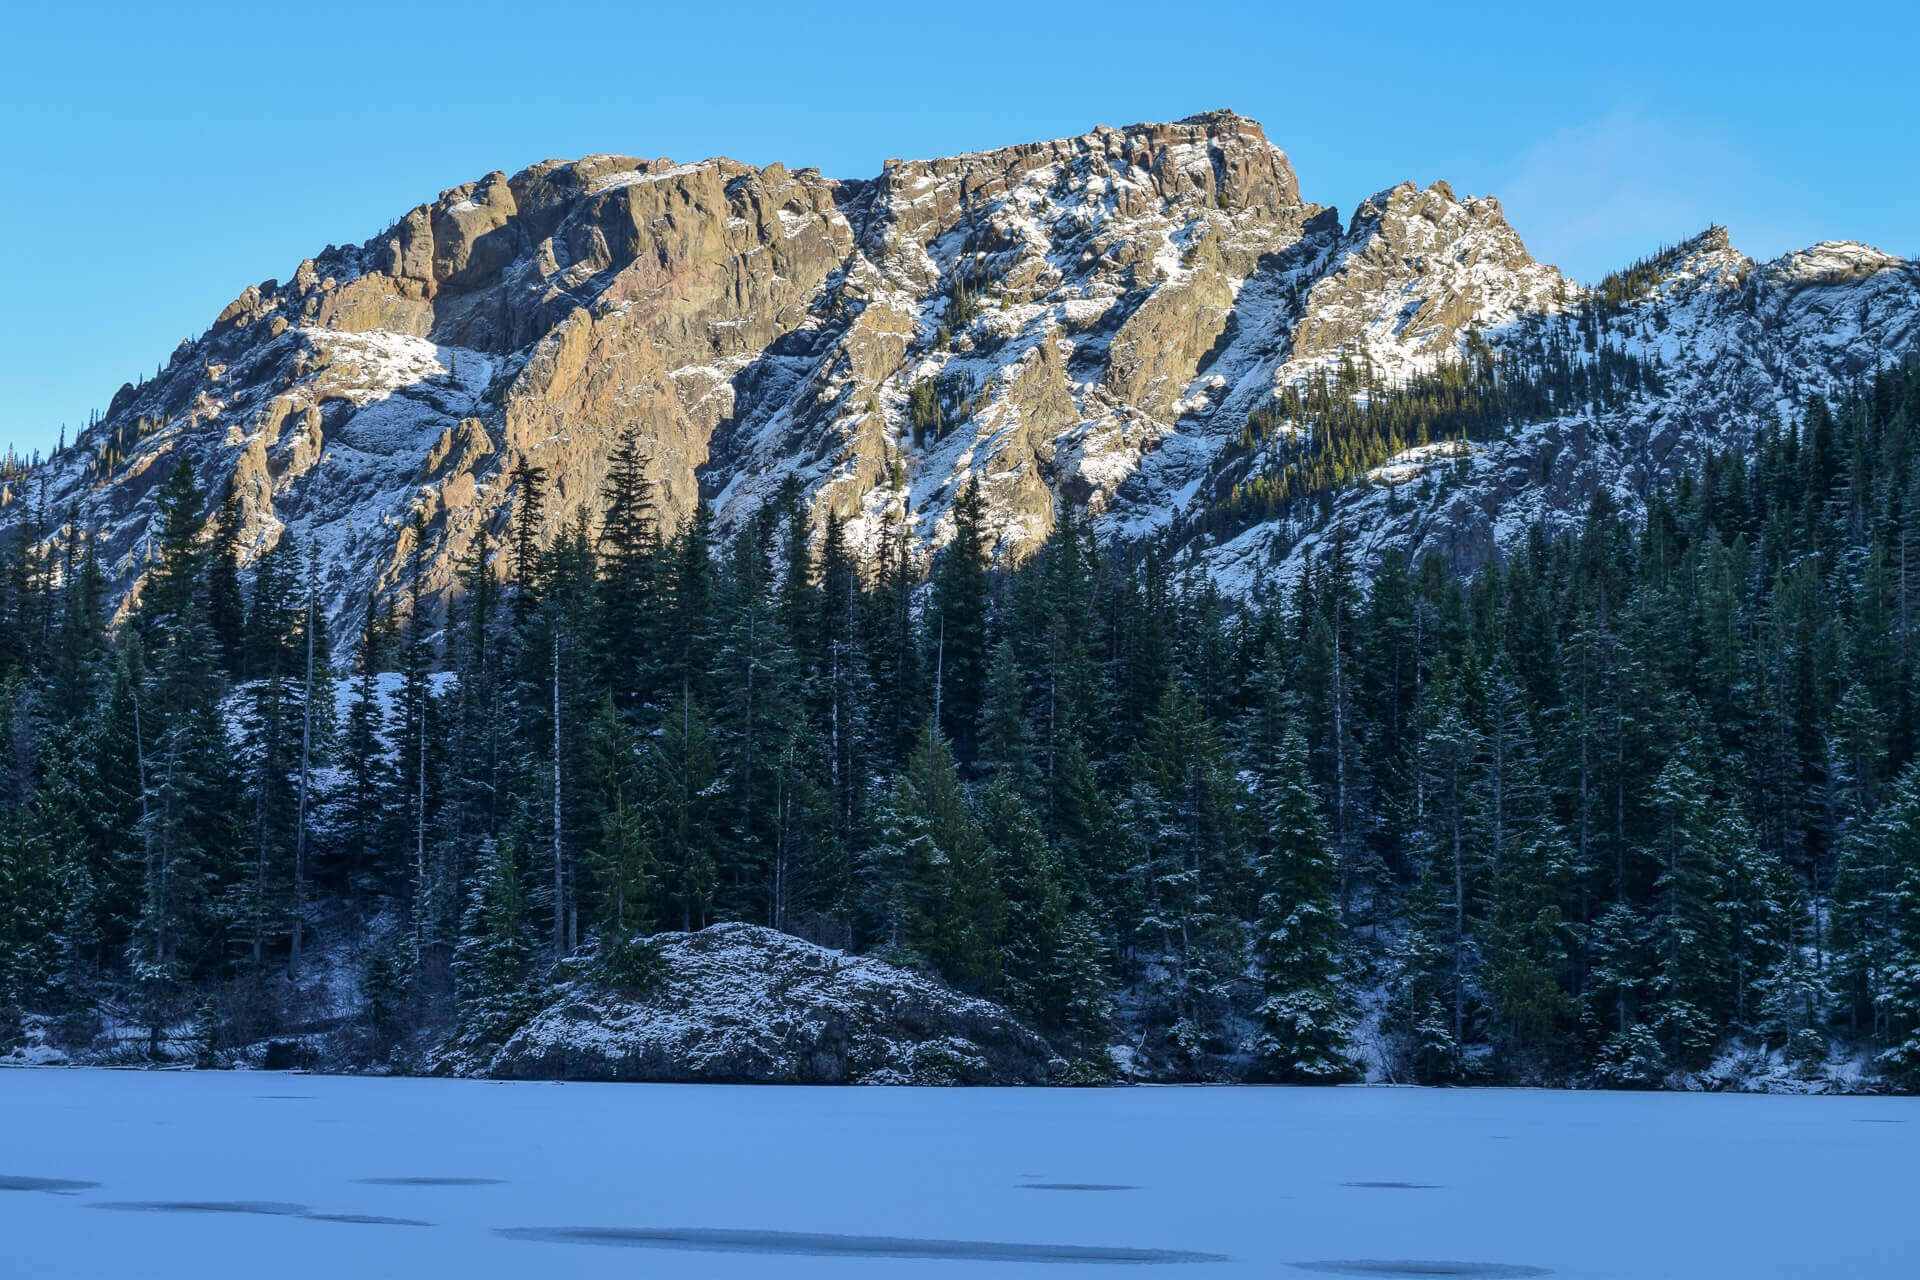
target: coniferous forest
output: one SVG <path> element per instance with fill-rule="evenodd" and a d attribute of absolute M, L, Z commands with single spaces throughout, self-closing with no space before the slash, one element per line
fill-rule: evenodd
<path fill-rule="evenodd" d="M 153 1055 L 187 1028 L 206 1052 L 295 1025 L 321 949 L 356 949 L 362 1063 L 410 1063 L 434 1044 L 498 1044 L 529 1016 L 546 984 L 580 975 L 638 990 L 659 979 L 646 938 L 741 919 L 919 968 L 1013 1008 L 1093 1081 L 1121 1042 L 1186 1078 L 1659 1084 L 1736 1046 L 1781 1050 L 1796 1064 L 1866 1052 L 1895 1086 L 1920 1083 L 1920 616 L 1920 366 L 1908 361 L 1625 509 L 1600 496 L 1574 531 L 1539 530 L 1472 574 L 1390 553 L 1374 570 L 1333 539 L 1287 589 L 1231 600 L 1176 555 L 1104 544 L 1064 506 L 1052 541 L 1015 566 L 991 557 L 977 490 L 957 503 L 954 538 L 928 564 L 910 553 L 905 519 L 863 560 L 836 519 L 811 527 L 798 483 L 723 538 L 705 507 L 681 528 L 659 527 L 641 438 L 624 436 L 598 504 L 543 546 L 547 478 L 522 466 L 511 521 L 480 540 L 448 604 L 424 593 L 418 551 L 407 582 L 335 634 L 318 606 L 319 551 L 287 539 L 243 569 L 234 497 L 199 492 L 186 465 L 162 482 L 154 568 L 125 616 L 111 619 L 104 567 L 74 522 L 16 501 L 0 571 L 0 711 L 9 748 L 0 792 L 0 1041 L 25 1014 L 149 1027 Z"/>

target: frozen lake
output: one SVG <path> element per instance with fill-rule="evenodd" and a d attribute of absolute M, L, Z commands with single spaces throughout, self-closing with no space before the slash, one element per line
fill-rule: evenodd
<path fill-rule="evenodd" d="M 1149 1274 L 1206 1278 L 1551 1274 L 1569 1280 L 1689 1280 L 1920 1276 L 1920 1100 L 1382 1089 L 1146 1088 L 1100 1090 L 919 1090 L 512 1084 L 280 1075 L 35 1070 L 0 1072 L 0 1274 L 10 1279 L 272 1275 L 278 1280 L 473 1277 L 994 1277 Z"/>

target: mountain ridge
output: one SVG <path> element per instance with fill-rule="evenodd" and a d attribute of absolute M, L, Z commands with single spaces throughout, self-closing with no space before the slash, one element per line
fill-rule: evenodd
<path fill-rule="evenodd" d="M 358 246 L 331 246 L 292 274 L 248 287 L 153 379 L 115 394 L 105 417 L 22 486 L 44 537 L 67 510 L 102 536 L 118 594 L 137 596 L 156 485 L 176 455 L 190 456 L 210 504 L 233 481 L 249 560 L 288 532 L 322 547 L 327 608 L 339 618 L 400 587 L 420 517 L 429 595 L 447 594 L 479 528 L 500 529 L 515 498 L 509 478 L 521 461 L 548 472 L 543 535 L 594 508 L 614 440 L 630 425 L 644 436 L 665 524 L 681 522 L 704 497 L 727 528 L 798 474 L 818 523 L 837 514 L 867 551 L 903 521 L 923 554 L 944 541 L 959 488 L 980 479 L 992 540 L 1016 557 L 1047 537 L 1063 500 L 1117 538 L 1159 537 L 1216 496 L 1229 447 L 1280 391 L 1355 364 L 1387 388 L 1457 360 L 1471 338 L 1500 353 L 1523 327 L 1575 323 L 1600 295 L 1532 258 L 1495 197 L 1459 197 L 1445 181 L 1384 187 L 1341 224 L 1336 210 L 1303 200 L 1290 163 L 1257 122 L 1225 110 L 953 156 L 888 162 L 873 179 L 825 179 L 817 169 L 597 155 L 497 172 L 447 189 Z M 1324 535 L 1343 530 L 1369 546 L 1437 550 L 1459 565 L 1485 558 L 1522 511 L 1572 518 L 1599 487 L 1638 492 L 1711 449 L 1740 445 L 1761 423 L 1915 345 L 1920 267 L 1863 246 L 1827 241 L 1762 265 L 1737 253 L 1721 231 L 1650 292 L 1607 314 L 1598 339 L 1674 367 L 1681 393 L 1528 425 L 1453 468 L 1417 518 L 1385 511 L 1380 479 L 1329 494 L 1328 509 L 1178 546 L 1238 592 L 1290 575 Z M 1390 474 L 1423 484 L 1431 463 L 1411 458 Z"/>

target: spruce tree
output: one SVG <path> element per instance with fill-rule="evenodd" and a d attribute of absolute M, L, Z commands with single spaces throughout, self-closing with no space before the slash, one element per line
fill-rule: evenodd
<path fill-rule="evenodd" d="M 489 840 L 481 843 L 452 961 L 461 1041 L 466 1045 L 479 1050 L 503 1044 L 532 1012 L 532 948 L 514 842 Z"/>
<path fill-rule="evenodd" d="M 1353 1071 L 1349 1048 L 1354 1023 L 1341 969 L 1341 933 L 1335 897 L 1338 875 L 1308 771 L 1306 743 L 1296 732 L 1282 737 L 1274 755 L 1260 770 L 1261 830 L 1255 872 L 1259 898 L 1253 950 L 1262 995 L 1254 1011 L 1259 1029 L 1252 1048 L 1261 1075 L 1287 1082 L 1322 1082 L 1343 1079 Z"/>
<path fill-rule="evenodd" d="M 1084 1053 L 1097 1053 L 1105 1044 L 1113 1009 L 1104 944 L 1098 922 L 1075 905 L 1065 885 L 1058 858 L 1030 806 L 1000 778 L 984 791 L 980 824 L 997 874 L 998 892 L 1005 904 L 1000 946 L 1000 994 L 1010 1006 L 1030 1017 L 1044 1032 Z"/>
<path fill-rule="evenodd" d="M 1647 853 L 1659 860 L 1649 932 L 1658 963 L 1652 986 L 1651 1024 L 1660 1034 L 1668 1056 L 1676 1062 L 1698 1057 L 1710 1047 L 1726 1002 L 1727 920 L 1717 891 L 1728 862 L 1740 851 L 1734 846 L 1751 837 L 1730 821 L 1697 766 L 1698 740 L 1691 740 L 1673 755 L 1655 780 L 1652 800 L 1662 822 L 1659 837 Z"/>
<path fill-rule="evenodd" d="M 647 794 L 652 797 L 658 861 L 667 922 L 687 931 L 706 927 L 715 898 L 718 862 L 715 847 L 717 789 L 719 768 L 709 722 L 689 694 L 682 694 L 669 708 L 648 754 Z"/>
<path fill-rule="evenodd" d="M 245 679 L 248 623 L 240 576 L 240 545 L 241 521 L 238 497 L 231 476 L 224 484 L 218 504 L 212 539 L 208 549 L 207 620 L 220 656 L 221 667 L 231 679 Z"/>
<path fill-rule="evenodd" d="M 936 560 L 926 630 L 927 665 L 935 671 L 941 732 L 953 743 L 958 758 L 971 762 L 977 748 L 978 722 L 986 691 L 989 659 L 988 620 L 988 562 L 986 549 L 985 504 L 976 476 L 965 485 L 953 506 L 954 534 Z"/>
<path fill-rule="evenodd" d="M 647 474 L 648 460 L 639 426 L 631 424 L 622 431 L 608 461 L 608 472 L 601 491 L 603 514 L 598 547 L 601 562 L 597 579 L 596 628 L 598 653 L 620 712 L 630 718 L 638 716 L 640 704 L 653 694 L 660 679 L 660 642 L 659 585 L 660 536 L 652 481 Z"/>
<path fill-rule="evenodd" d="M 1232 978 L 1242 949 L 1234 925 L 1235 880 L 1243 849 L 1231 767 L 1223 744 L 1189 692 L 1176 681 L 1169 685 L 1132 760 L 1133 785 L 1126 805 L 1135 859 L 1129 875 L 1137 884 L 1143 904 L 1136 944 L 1146 952 L 1154 1018 L 1184 1061 L 1201 1070 L 1223 1050 Z"/>

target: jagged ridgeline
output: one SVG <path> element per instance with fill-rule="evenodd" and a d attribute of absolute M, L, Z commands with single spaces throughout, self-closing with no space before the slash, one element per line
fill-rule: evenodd
<path fill-rule="evenodd" d="M 1682 268 L 1690 256 L 1726 243 L 1726 228 L 1715 225 L 1675 246 L 1663 248 L 1652 254 L 1635 261 L 1625 268 L 1608 273 L 1592 291 L 1592 303 L 1605 316 L 1619 315 L 1635 304 L 1658 296 L 1661 288 L 1675 271 Z M 1742 273 L 1737 282 L 1744 285 L 1746 273 Z"/>
<path fill-rule="evenodd" d="M 1755 264 L 1716 227 L 1587 289 L 1533 258 L 1496 200 L 1406 182 L 1374 194 L 1347 218 L 1304 198 L 1288 160 L 1255 122 L 1225 111 L 946 158 L 891 162 L 871 179 L 831 179 L 812 169 L 608 156 L 548 162 L 453 187 L 362 244 L 333 247 L 241 296 L 30 478 L 43 540 L 67 514 L 104 544 L 108 595 L 123 607 L 152 575 L 160 479 L 184 456 L 209 507 L 231 486 L 245 563 L 283 539 L 323 546 L 323 607 L 336 631 L 350 631 L 373 593 L 388 607 L 404 592 L 418 519 L 428 598 L 444 602 L 482 538 L 497 548 L 517 502 L 516 476 L 538 470 L 552 481 L 535 534 L 544 546 L 587 519 L 622 431 L 639 430 L 666 530 L 710 506 L 717 529 L 731 532 L 795 476 L 816 541 L 833 513 L 862 557 L 903 552 L 920 562 L 952 536 L 957 495 L 979 480 L 988 543 L 1017 560 L 1051 537 L 1063 502 L 1101 535 L 1137 544 L 1172 533 L 1230 593 L 1297 576 L 1316 534 L 1343 527 L 1370 567 L 1390 544 L 1472 568 L 1516 531 L 1515 508 L 1574 523 L 1598 488 L 1626 504 L 1818 394 L 1830 395 L 1915 342 L 1920 280 L 1911 262 L 1839 242 Z"/>

